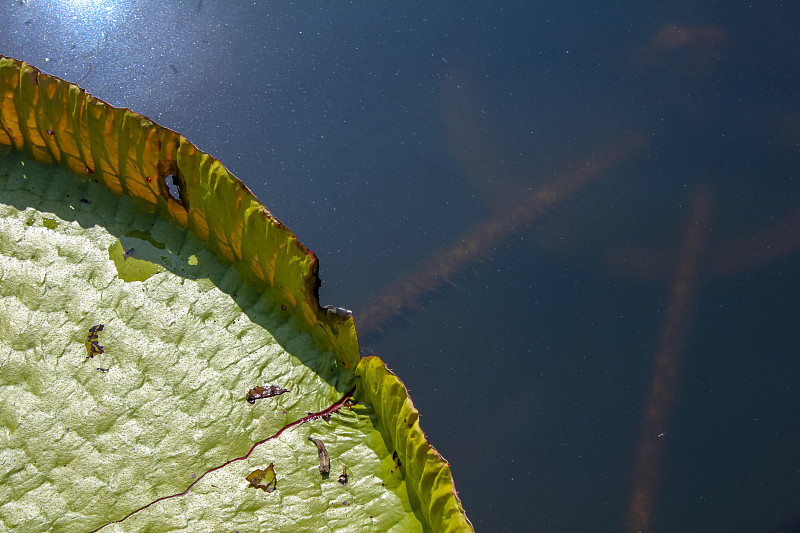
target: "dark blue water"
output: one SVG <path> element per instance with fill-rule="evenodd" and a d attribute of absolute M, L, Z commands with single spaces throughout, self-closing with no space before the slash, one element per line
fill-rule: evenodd
<path fill-rule="evenodd" d="M 224 163 L 321 258 L 322 303 L 352 308 L 364 326 L 362 350 L 380 355 L 408 386 L 430 441 L 449 461 L 466 511 L 478 531 L 624 532 L 630 525 L 633 493 L 644 472 L 650 472 L 646 531 L 770 531 L 800 511 L 800 221 L 800 79 L 799 7 L 788 1 L 781 5 L 675 2 L 657 8 L 610 2 L 296 2 L 290 3 L 101 1 L 92 3 L 29 0 L 0 6 L 0 52 L 81 85 L 101 99 L 132 109 L 180 133 Z M 369 328 L 366 313 L 404 275 L 462 241 L 473 239 L 527 198 L 526 213 L 472 252 L 473 260 L 450 264 L 449 281 L 414 296 L 412 307 Z M 530 197 L 545 184 L 564 183 L 590 159 L 619 154 L 594 177 L 539 210 Z M 656 356 L 668 351 L 668 399 L 648 430 L 646 404 L 661 374 L 654 371 Z M 656 459 L 636 469 L 637 453 L 657 442 Z M 697 247 L 687 247 L 691 218 L 699 222 Z M 670 311 L 677 285 L 685 288 L 682 304 Z M 666 336 L 670 316 L 680 325 Z"/>

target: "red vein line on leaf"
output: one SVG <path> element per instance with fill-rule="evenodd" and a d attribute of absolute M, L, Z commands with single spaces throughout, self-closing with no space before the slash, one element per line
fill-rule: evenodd
<path fill-rule="evenodd" d="M 132 516 L 162 501 L 180 497 L 186 495 L 191 489 L 196 484 L 203 479 L 206 475 L 221 469 L 235 462 L 246 460 L 258 446 L 278 437 L 285 431 L 293 427 L 335 412 L 342 407 L 345 402 L 355 393 L 355 386 L 350 391 L 345 394 L 341 399 L 327 408 L 316 413 L 310 413 L 306 416 L 288 424 L 282 428 L 276 433 L 262 440 L 255 443 L 245 455 L 227 461 L 206 471 L 196 479 L 182 492 L 170 495 L 160 497 L 132 511 L 120 519 L 108 522 L 93 530 L 89 533 L 95 533 L 109 525 L 122 522 Z"/>

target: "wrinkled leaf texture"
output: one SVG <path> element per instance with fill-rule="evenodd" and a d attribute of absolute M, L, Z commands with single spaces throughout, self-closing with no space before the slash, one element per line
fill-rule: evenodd
<path fill-rule="evenodd" d="M 114 108 L 78 87 L 21 62 L 0 55 L 0 527 L 17 531 L 261 531 L 329 529 L 347 531 L 472 531 L 455 491 L 448 463 L 430 445 L 419 427 L 418 414 L 402 382 L 375 356 L 360 358 L 353 317 L 347 312 L 319 307 L 317 260 L 223 165 L 176 133 L 126 109 Z M 273 463 L 277 488 L 271 494 L 250 486 L 246 476 Z M 246 402 L 248 389 L 269 384 L 288 389 L 287 393 Z M 331 476 L 320 474 L 318 450 L 309 436 L 324 441 L 331 460 Z M 103 323 L 96 340 L 104 352 L 87 357 L 89 329 Z M 358 403 L 315 418 L 351 394 Z M 347 484 L 336 478 L 347 468 Z"/>

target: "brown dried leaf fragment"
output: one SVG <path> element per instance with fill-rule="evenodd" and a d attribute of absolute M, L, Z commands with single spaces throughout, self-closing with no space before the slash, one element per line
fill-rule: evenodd
<path fill-rule="evenodd" d="M 314 437 L 308 437 L 308 440 L 312 441 L 317 447 L 319 457 L 320 465 L 319 467 L 320 473 L 324 475 L 329 474 L 330 470 L 330 460 L 329 455 L 324 444 L 322 440 L 313 438 Z"/>
<path fill-rule="evenodd" d="M 267 398 L 289 392 L 289 390 L 273 385 L 262 387 L 259 386 L 255 387 L 248 392 L 246 398 L 249 403 L 254 404 L 257 399 Z"/>
<path fill-rule="evenodd" d="M 262 470 L 258 469 L 254 471 L 246 478 L 252 487 L 261 489 L 269 493 L 270 493 L 276 490 L 277 480 L 273 463 L 270 463 L 266 470 Z"/>

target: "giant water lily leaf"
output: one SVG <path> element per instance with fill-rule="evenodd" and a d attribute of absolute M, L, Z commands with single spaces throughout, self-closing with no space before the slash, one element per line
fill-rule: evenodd
<path fill-rule="evenodd" d="M 326 528 L 356 531 L 471 531 L 451 480 L 449 466 L 425 439 L 406 389 L 377 357 L 360 358 L 353 320 L 348 311 L 319 308 L 316 258 L 214 158 L 200 151 L 180 135 L 126 109 L 114 108 L 73 85 L 0 55 L 0 424 L 0 526 L 18 531 L 296 531 Z M 331 462 L 328 474 L 322 471 L 323 456 Z"/>

